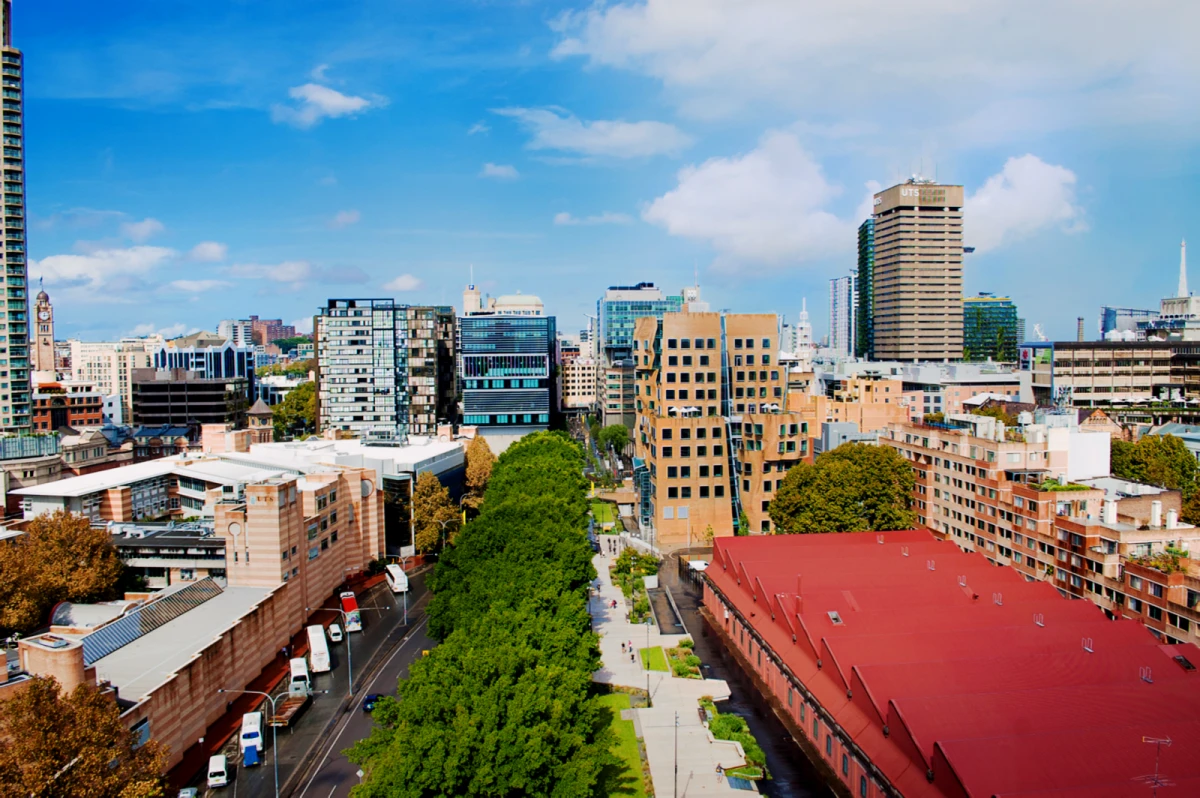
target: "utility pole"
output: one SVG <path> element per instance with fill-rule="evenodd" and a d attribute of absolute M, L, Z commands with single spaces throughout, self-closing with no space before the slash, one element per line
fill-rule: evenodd
<path fill-rule="evenodd" d="M 675 711 L 674 734 L 674 775 L 673 798 L 678 798 L 678 743 L 679 715 L 678 711 Z"/>

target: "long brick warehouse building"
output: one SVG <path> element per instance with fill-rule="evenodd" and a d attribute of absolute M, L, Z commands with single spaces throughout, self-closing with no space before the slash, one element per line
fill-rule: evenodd
<path fill-rule="evenodd" d="M 1163 645 L 1136 621 L 1110 620 L 1092 602 L 1065 599 L 1048 583 L 1028 581 L 1014 569 L 991 566 L 981 554 L 965 552 L 921 529 L 901 532 L 718 538 L 706 576 L 704 603 L 708 620 L 839 794 L 868 798 L 880 796 L 1058 796 L 1098 798 L 1150 795 L 1159 745 L 1144 740 L 1172 740 L 1161 749 L 1162 796 L 1200 796 L 1200 649 L 1193 645 Z"/>

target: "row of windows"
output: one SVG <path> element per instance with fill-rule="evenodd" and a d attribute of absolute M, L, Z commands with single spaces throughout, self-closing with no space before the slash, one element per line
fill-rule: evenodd
<path fill-rule="evenodd" d="M 679 456 L 683 458 L 692 457 L 693 447 L 687 446 L 679 447 Z M 662 458 L 671 458 L 674 454 L 674 447 L 670 446 L 663 446 L 661 452 Z M 712 456 L 719 457 L 723 456 L 723 445 L 712 445 Z M 701 457 L 707 456 L 707 446 L 698 446 L 694 448 L 696 456 Z"/>
<path fill-rule="evenodd" d="M 687 499 L 692 498 L 692 489 L 689 485 L 680 487 L 667 487 L 667 494 L 668 499 Z M 711 496 L 717 498 L 722 498 L 725 494 L 725 489 L 724 485 L 716 485 L 712 487 Z M 703 485 L 698 487 L 698 499 L 710 498 L 710 487 Z"/>
<path fill-rule="evenodd" d="M 667 479 L 673 479 L 677 478 L 688 479 L 692 476 L 692 466 L 667 466 Z M 701 478 L 706 478 L 710 476 L 710 465 L 697 465 L 698 475 Z M 723 477 L 723 465 L 717 464 L 711 466 L 711 475 L 714 477 Z"/>

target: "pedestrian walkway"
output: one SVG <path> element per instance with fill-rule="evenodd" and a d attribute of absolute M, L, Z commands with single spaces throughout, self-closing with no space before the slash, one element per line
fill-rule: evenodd
<path fill-rule="evenodd" d="M 615 558 L 610 552 L 610 544 L 622 545 L 617 536 L 599 535 L 601 552 L 593 558 L 599 582 L 590 604 L 594 627 L 599 635 L 603 667 L 592 675 L 595 682 L 649 690 L 652 707 L 631 710 L 645 743 L 655 794 L 661 798 L 676 796 L 746 795 L 745 791 L 732 788 L 724 777 L 718 775 L 718 764 L 724 769 L 744 764 L 742 753 L 737 743 L 714 740 L 700 719 L 698 699 L 705 695 L 719 701 L 730 697 L 726 681 L 676 678 L 665 672 L 645 670 L 637 653 L 640 648 L 659 646 L 671 648 L 687 635 L 662 635 L 655 624 L 633 624 L 628 621 L 624 595 L 609 579 L 608 568 Z M 627 647 L 631 641 L 634 652 L 632 661 Z M 622 653 L 621 642 L 628 644 Z"/>

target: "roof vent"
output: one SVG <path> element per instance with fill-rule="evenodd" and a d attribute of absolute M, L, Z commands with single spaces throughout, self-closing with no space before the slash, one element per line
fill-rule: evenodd
<path fill-rule="evenodd" d="M 1139 670 L 1139 675 L 1141 680 L 1149 684 L 1153 684 L 1151 668 L 1148 666 L 1142 666 Z"/>
<path fill-rule="evenodd" d="M 932 558 L 927 561 L 927 566 L 928 570 L 932 571 L 936 570 L 935 566 L 935 562 Z"/>
<path fill-rule="evenodd" d="M 1086 637 L 1081 640 L 1083 650 L 1088 653 L 1094 653 L 1093 644 L 1093 638 Z"/>
<path fill-rule="evenodd" d="M 1040 627 L 1045 627 L 1044 617 L 1044 613 L 1035 613 L 1033 616 L 1034 624 Z"/>
<path fill-rule="evenodd" d="M 836 626 L 844 625 L 840 615 L 837 611 L 829 611 L 828 615 L 832 623 Z"/>
<path fill-rule="evenodd" d="M 1185 655 L 1177 655 L 1173 657 L 1174 661 L 1182 667 L 1186 672 L 1192 672 L 1196 670 L 1195 666 Z"/>

